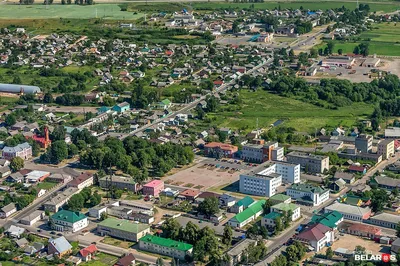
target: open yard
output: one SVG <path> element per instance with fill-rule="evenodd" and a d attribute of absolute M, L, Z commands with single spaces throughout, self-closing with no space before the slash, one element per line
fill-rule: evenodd
<path fill-rule="evenodd" d="M 92 261 L 82 263 L 81 265 L 86 266 L 107 266 L 114 265 L 117 261 L 118 258 L 114 256 L 108 254 L 102 253 L 98 253 Z"/>
<path fill-rule="evenodd" d="M 337 249 L 338 248 L 343 248 L 347 249 L 351 251 L 355 250 L 356 246 L 361 246 L 366 248 L 366 252 L 371 252 L 371 254 L 391 253 L 390 252 L 390 246 L 377 243 L 374 242 L 374 241 L 351 235 L 345 234 L 343 236 L 339 236 L 339 239 L 334 242 L 332 246 L 333 251 Z M 326 247 L 318 253 L 325 254 L 327 248 Z"/>
<path fill-rule="evenodd" d="M 125 241 L 114 238 L 107 236 L 100 242 L 110 245 L 115 246 L 116 246 L 127 249 L 134 245 L 135 243 L 136 242 Z"/>
<path fill-rule="evenodd" d="M 372 105 L 362 103 L 354 104 L 350 106 L 342 107 L 337 110 L 332 110 L 320 107 L 294 99 L 280 96 L 261 90 L 255 92 L 243 90 L 239 92 L 242 100 L 241 104 L 225 106 L 223 111 L 217 113 L 207 115 L 215 119 L 212 123 L 221 127 L 230 127 L 234 129 L 240 129 L 249 131 L 257 127 L 257 118 L 259 127 L 266 128 L 279 119 L 284 120 L 283 124 L 287 126 L 293 127 L 298 131 L 314 133 L 316 128 L 326 127 L 343 126 L 348 127 L 353 125 L 359 118 L 365 118 L 372 113 L 373 109 Z M 199 127 L 210 127 L 209 126 L 199 121 Z"/>
<path fill-rule="evenodd" d="M 206 159 L 198 164 L 192 167 L 176 173 L 166 178 L 165 181 L 167 184 L 172 185 L 196 189 L 204 190 L 208 188 L 217 186 L 230 184 L 237 181 L 242 170 L 238 171 L 233 171 L 226 169 L 222 169 L 214 167 L 206 166 L 204 165 L 211 163 L 215 165 L 222 163 L 213 159 Z M 229 168 L 235 168 L 240 167 L 235 164 L 231 164 Z"/>
<path fill-rule="evenodd" d="M 38 19 L 61 18 L 71 18 L 82 19 L 99 18 L 121 20 L 128 20 L 141 18 L 143 14 L 134 14 L 131 12 L 127 12 L 121 11 L 119 6 L 116 4 L 104 4 L 83 6 L 75 5 L 50 5 L 48 6 L 42 4 L 32 5 L 27 6 L 23 5 L 1 5 L 0 12 L 0 19 L 13 19 L 17 18 L 30 19 Z"/>
<path fill-rule="evenodd" d="M 53 182 L 42 182 L 38 184 L 37 187 L 39 189 L 43 189 L 48 190 L 57 185 L 57 183 Z"/>
<path fill-rule="evenodd" d="M 338 49 L 342 49 L 344 53 L 353 53 L 355 47 L 361 43 L 365 42 L 369 44 L 369 54 L 373 54 L 391 56 L 400 56 L 400 40 L 398 37 L 400 34 L 400 25 L 396 25 L 395 23 L 383 23 L 379 24 L 376 24 L 372 30 L 363 32 L 359 36 L 361 41 L 354 42 L 350 42 L 334 41 L 335 45 L 334 52 L 337 52 Z M 322 44 L 317 46 L 317 48 L 323 48 L 324 50 L 326 44 Z"/>

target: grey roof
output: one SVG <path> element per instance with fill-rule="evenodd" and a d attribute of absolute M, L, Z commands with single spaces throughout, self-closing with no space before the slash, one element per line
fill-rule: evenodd
<path fill-rule="evenodd" d="M 26 143 L 18 144 L 17 146 L 13 147 L 9 147 L 7 146 L 3 148 L 3 152 L 12 153 L 23 151 L 25 149 L 27 149 L 31 147 L 29 144 L 30 143 L 24 142 Z"/>
<path fill-rule="evenodd" d="M 230 249 L 227 253 L 230 256 L 234 257 L 240 255 L 249 245 L 253 243 L 256 244 L 256 240 L 246 239 L 244 239 L 244 240 L 240 242 Z"/>
<path fill-rule="evenodd" d="M 360 215 L 362 216 L 367 213 L 371 211 L 371 210 L 369 207 L 363 208 L 346 204 L 335 202 L 335 203 L 329 206 L 325 207 L 325 210 L 330 211 L 336 211 L 342 214 L 347 214 Z"/>
<path fill-rule="evenodd" d="M 51 244 L 58 252 L 60 254 L 72 248 L 71 244 L 68 242 L 64 236 L 63 236 L 56 239 L 49 239 L 49 245 Z"/>
<path fill-rule="evenodd" d="M 44 214 L 44 211 L 38 210 L 35 211 L 20 219 L 22 220 L 19 221 L 27 221 L 29 222 L 40 216 Z"/>
<path fill-rule="evenodd" d="M 350 180 L 354 178 L 354 175 L 350 173 L 340 172 L 342 171 L 337 171 L 334 176 L 335 179 L 337 179 Z"/>
<path fill-rule="evenodd" d="M 398 224 L 400 221 L 400 216 L 388 213 L 380 213 L 370 218 L 370 220 L 374 220 L 387 222 L 391 222 L 395 224 Z"/>
<path fill-rule="evenodd" d="M 393 187 L 400 187 L 400 180 L 384 176 L 377 176 L 376 178 L 375 176 L 375 181 L 380 185 L 388 186 Z"/>
<path fill-rule="evenodd" d="M 41 89 L 39 87 L 35 86 L 24 85 L 16 84 L 8 84 L 0 83 L 0 92 L 19 93 L 20 93 L 22 89 L 25 94 L 33 94 L 40 93 L 41 91 Z"/>
<path fill-rule="evenodd" d="M 22 247 L 30 243 L 29 242 L 26 238 L 22 238 L 20 239 L 19 239 L 15 241 L 18 246 L 18 247 Z"/>
<path fill-rule="evenodd" d="M 11 203 L 7 205 L 0 209 L 4 212 L 5 213 L 6 213 L 16 208 L 15 204 L 13 203 Z"/>

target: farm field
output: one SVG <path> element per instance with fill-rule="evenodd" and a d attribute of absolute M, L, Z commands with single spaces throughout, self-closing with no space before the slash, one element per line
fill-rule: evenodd
<path fill-rule="evenodd" d="M 180 3 L 150 3 L 147 4 L 143 3 L 129 3 L 129 10 L 146 11 L 152 11 L 157 10 L 167 12 L 183 10 L 181 8 L 193 9 L 198 11 L 205 10 L 203 11 L 211 10 L 232 8 L 235 9 L 245 9 L 254 6 L 255 9 L 271 9 L 281 7 L 282 9 L 287 8 L 291 8 L 296 9 L 301 7 L 312 10 L 319 9 L 323 10 L 345 6 L 346 8 L 353 9 L 356 7 L 356 3 L 349 1 L 316 1 L 314 0 L 310 1 L 305 0 L 301 1 L 266 1 L 263 3 L 242 3 L 220 2 L 193 2 L 192 4 L 188 4 L 183 1 Z M 400 7 L 400 3 L 382 1 L 378 2 L 374 1 L 369 3 L 371 11 L 381 11 L 390 12 L 395 11 Z M 319 6 L 315 6 L 317 2 Z"/>
<path fill-rule="evenodd" d="M 295 128 L 297 131 L 308 132 L 314 132 L 316 128 L 325 127 L 332 127 L 340 125 L 350 127 L 360 118 L 365 118 L 372 113 L 373 109 L 372 105 L 360 103 L 354 104 L 350 106 L 342 107 L 337 110 L 332 110 L 320 107 L 294 99 L 283 97 L 260 90 L 253 92 L 242 90 L 240 93 L 242 101 L 237 107 L 231 105 L 224 108 L 226 110 L 213 114 L 211 113 L 207 116 L 215 119 L 212 123 L 220 127 L 227 126 L 235 129 L 250 130 L 256 127 L 257 119 L 259 127 L 266 128 L 276 121 L 280 119 L 284 121 L 284 125 Z M 199 126 L 209 127 L 211 125 L 199 124 Z"/>
<path fill-rule="evenodd" d="M 116 4 L 103 4 L 87 6 L 71 5 L 50 5 L 47 7 L 41 4 L 39 5 L 31 5 L 27 6 L 21 5 L 2 5 L 0 9 L 0 19 L 13 19 L 17 18 L 28 19 L 40 19 L 61 18 L 82 19 L 101 18 L 113 20 L 131 20 L 140 18 L 144 14 L 134 14 L 131 12 L 127 12 L 121 11 L 119 6 Z"/>
<path fill-rule="evenodd" d="M 369 53 L 373 54 L 391 56 L 400 56 L 400 39 L 397 37 L 400 36 L 400 25 L 396 26 L 396 24 L 392 23 L 384 23 L 376 25 L 371 31 L 362 32 L 359 36 L 361 41 L 354 42 L 350 42 L 334 41 L 335 45 L 334 52 L 337 52 L 338 49 L 342 49 L 344 53 L 353 53 L 354 48 L 359 44 L 363 42 L 369 43 Z M 322 44 L 317 46 L 317 48 L 325 48 L 326 44 Z"/>

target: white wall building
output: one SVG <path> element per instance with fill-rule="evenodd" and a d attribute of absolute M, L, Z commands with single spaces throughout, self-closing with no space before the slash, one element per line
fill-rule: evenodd
<path fill-rule="evenodd" d="M 84 215 L 78 212 L 74 212 L 66 210 L 60 210 L 60 211 L 51 216 L 51 220 L 53 221 L 54 229 L 58 231 L 65 231 L 76 232 L 88 226 L 89 224 L 88 218 Z"/>
<path fill-rule="evenodd" d="M 293 184 L 291 187 L 286 190 L 287 195 L 294 199 L 299 203 L 302 203 L 307 205 L 318 206 L 323 203 L 329 199 L 329 190 L 327 189 L 322 189 L 321 187 L 315 186 L 308 184 L 304 184 L 296 183 L 298 184 Z"/>

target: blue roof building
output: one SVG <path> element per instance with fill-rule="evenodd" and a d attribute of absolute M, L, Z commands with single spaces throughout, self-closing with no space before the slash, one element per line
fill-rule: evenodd
<path fill-rule="evenodd" d="M 130 110 L 130 104 L 128 102 L 124 102 L 122 103 L 121 103 L 117 105 L 115 105 L 112 109 L 117 112 L 119 113 L 123 113 Z"/>

